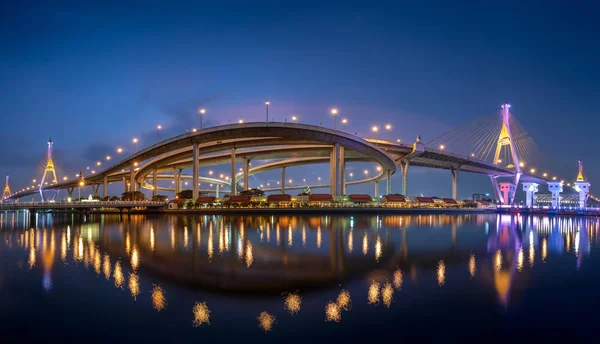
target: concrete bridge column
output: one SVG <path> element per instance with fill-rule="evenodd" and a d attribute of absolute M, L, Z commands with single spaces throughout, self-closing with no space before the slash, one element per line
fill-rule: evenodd
<path fill-rule="evenodd" d="M 286 181 L 285 177 L 285 173 L 286 167 L 282 167 L 281 185 L 281 194 L 285 194 L 285 181 Z"/>
<path fill-rule="evenodd" d="M 74 187 L 70 188 L 67 188 L 68 196 L 69 199 L 73 199 L 73 195 Z"/>
<path fill-rule="evenodd" d="M 536 205 L 535 196 L 535 194 L 538 190 L 538 185 L 537 183 L 527 182 L 523 182 L 523 191 L 525 191 L 526 195 L 526 205 L 527 207 L 531 207 Z"/>
<path fill-rule="evenodd" d="M 193 188 L 192 186 L 193 196 L 194 201 L 198 198 L 199 194 L 199 153 L 198 144 L 194 142 L 193 147 L 193 169 L 192 180 Z"/>
<path fill-rule="evenodd" d="M 458 196 L 457 192 L 458 186 L 458 178 L 460 170 L 460 166 L 456 167 L 451 167 L 450 172 L 451 170 L 452 180 L 452 198 L 456 200 Z"/>
<path fill-rule="evenodd" d="M 153 172 L 153 186 L 152 195 L 153 197 L 157 196 L 158 189 L 157 180 L 157 169 L 154 169 Z"/>
<path fill-rule="evenodd" d="M 386 194 L 388 195 L 392 193 L 392 179 L 391 181 L 392 174 L 391 170 L 388 170 L 386 171 L 387 175 L 386 190 Z"/>
<path fill-rule="evenodd" d="M 500 203 L 504 203 L 504 199 L 503 199 L 497 179 L 497 176 L 489 175 L 492 185 L 496 201 L 500 200 Z"/>
<path fill-rule="evenodd" d="M 563 190 L 563 183 L 561 182 L 548 182 L 548 190 L 551 192 L 552 196 L 552 207 L 555 208 L 559 207 L 560 205 L 561 198 L 560 194 Z"/>
<path fill-rule="evenodd" d="M 516 185 L 510 182 L 504 182 L 499 184 L 500 186 L 500 191 L 502 194 L 503 204 L 507 205 L 511 205 L 514 198 L 514 194 L 516 193 Z"/>
<path fill-rule="evenodd" d="M 218 198 L 219 198 L 219 193 L 220 185 L 218 184 L 216 184 L 215 197 Z"/>
<path fill-rule="evenodd" d="M 379 196 L 379 181 L 375 181 L 374 185 L 375 183 L 374 197 L 378 198 Z"/>
<path fill-rule="evenodd" d="M 124 175 L 122 179 L 123 180 L 124 192 L 127 192 L 128 190 L 127 181 Z"/>
<path fill-rule="evenodd" d="M 236 195 L 237 191 L 236 184 L 236 152 L 235 148 L 232 148 L 231 151 L 231 196 Z"/>
<path fill-rule="evenodd" d="M 129 191 L 131 192 L 135 191 L 135 167 L 134 162 L 131 162 L 130 167 L 130 176 L 129 187 Z"/>
<path fill-rule="evenodd" d="M 243 179 L 244 187 L 246 190 L 250 189 L 249 182 L 249 166 L 250 160 L 249 160 L 246 158 L 244 158 L 243 161 Z"/>
<path fill-rule="evenodd" d="M 407 194 L 408 173 L 409 165 L 409 161 L 407 160 L 402 160 L 400 164 L 402 175 L 402 194 L 406 196 Z"/>
<path fill-rule="evenodd" d="M 343 146 L 340 146 L 338 160 L 338 170 L 339 170 L 337 179 L 338 179 L 339 186 L 338 189 L 339 195 L 344 195 L 346 194 L 345 161 L 345 150 Z"/>
<path fill-rule="evenodd" d="M 178 169 L 177 178 L 178 192 L 182 191 L 183 189 L 184 183 L 181 178 L 183 169 Z"/>
<path fill-rule="evenodd" d="M 339 159 L 340 153 L 340 145 L 336 143 L 333 148 L 330 154 L 330 194 L 333 196 L 339 196 L 341 191 L 340 185 L 338 180 L 338 176 L 340 171 L 340 163 Z"/>
<path fill-rule="evenodd" d="M 98 193 L 100 186 L 100 184 L 92 184 L 93 194 L 94 197 L 99 197 L 99 193 Z"/>
<path fill-rule="evenodd" d="M 108 183 L 107 176 L 105 175 L 103 179 L 103 197 L 105 197 L 105 199 L 108 195 L 107 187 Z"/>

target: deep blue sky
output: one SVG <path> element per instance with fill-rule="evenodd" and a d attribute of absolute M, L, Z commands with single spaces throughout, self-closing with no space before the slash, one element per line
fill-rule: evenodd
<path fill-rule="evenodd" d="M 395 128 L 392 135 L 410 143 L 418 133 L 426 139 L 498 109 L 506 96 L 513 105 L 512 111 L 546 155 L 543 168 L 568 180 L 576 177 L 576 161 L 582 158 L 592 184 L 600 173 L 600 162 L 597 158 L 598 106 L 600 95 L 600 24 L 596 18 L 600 8 L 592 2 L 468 2 L 454 3 L 426 1 L 406 3 L 377 1 L 366 4 L 311 2 L 200 2 L 196 5 L 181 4 L 155 5 L 145 1 L 129 5 L 124 1 L 117 5 L 53 4 L 2 5 L 0 23 L 2 50 L 0 57 L 0 174 L 11 174 L 13 190 L 37 176 L 34 172 L 44 154 L 47 138 L 52 135 L 59 160 L 66 170 L 77 171 L 110 153 L 119 145 L 129 149 L 132 136 L 142 137 L 142 145 L 154 143 L 156 123 L 164 126 L 162 138 L 199 126 L 195 110 L 201 105 L 208 109 L 206 121 L 213 125 L 242 118 L 247 121 L 264 119 L 264 98 L 272 100 L 270 114 L 280 120 L 296 114 L 302 122 L 331 125 L 328 109 L 335 105 L 350 122 L 349 131 L 367 134 L 365 128 L 391 122 Z M 449 172 L 412 170 L 409 194 L 425 193 L 446 196 L 450 194 Z M 487 177 L 461 175 L 460 198 L 491 190 Z M 400 173 L 394 177 L 394 192 L 400 192 Z M 302 178 L 300 169 L 291 172 L 294 178 Z M 370 187 L 350 191 L 371 191 Z"/>

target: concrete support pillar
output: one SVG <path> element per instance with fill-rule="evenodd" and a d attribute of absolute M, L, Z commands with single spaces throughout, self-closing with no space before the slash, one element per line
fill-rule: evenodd
<path fill-rule="evenodd" d="M 451 170 L 452 180 L 452 198 L 456 200 L 458 196 L 458 178 L 460 170 L 460 166 L 456 167 L 451 167 L 450 172 Z"/>
<path fill-rule="evenodd" d="M 128 192 L 128 188 L 127 181 L 125 177 L 126 176 L 123 176 L 123 180 L 124 192 Z"/>
<path fill-rule="evenodd" d="M 496 201 L 500 201 L 500 203 L 504 203 L 504 198 L 503 200 L 499 185 L 497 180 L 497 176 L 489 175 L 492 185 Z"/>
<path fill-rule="evenodd" d="M 578 192 L 579 196 L 579 207 L 584 209 L 587 205 L 587 201 L 589 196 L 589 192 L 591 184 L 587 181 L 583 180 L 585 181 L 577 181 L 573 184 L 575 184 L 575 190 Z"/>
<path fill-rule="evenodd" d="M 107 187 L 108 183 L 107 176 L 105 175 L 103 179 L 103 197 L 105 197 L 105 199 L 108 195 Z"/>
<path fill-rule="evenodd" d="M 386 172 L 387 176 L 386 185 L 386 194 L 389 195 L 392 193 L 392 182 L 391 177 L 392 179 L 392 174 L 391 170 L 387 170 Z"/>
<path fill-rule="evenodd" d="M 375 184 L 374 197 L 378 198 L 379 196 L 379 181 L 375 181 L 374 184 Z"/>
<path fill-rule="evenodd" d="M 340 161 L 341 149 L 340 145 L 336 143 L 333 148 L 330 154 L 330 194 L 333 196 L 339 196 L 341 193 L 341 186 L 340 181 L 338 177 L 340 173 Z"/>
<path fill-rule="evenodd" d="M 219 198 L 219 194 L 220 184 L 216 184 L 215 195 L 216 198 Z"/>
<path fill-rule="evenodd" d="M 68 196 L 69 199 L 73 199 L 73 195 L 74 187 L 70 188 L 67 188 Z"/>
<path fill-rule="evenodd" d="M 193 147 L 193 166 L 192 183 L 193 199 L 195 200 L 198 198 L 199 194 L 199 155 L 198 144 L 194 142 Z"/>
<path fill-rule="evenodd" d="M 402 160 L 400 164 L 402 175 L 402 194 L 406 196 L 407 194 L 408 175 L 409 165 L 409 161 L 407 160 Z"/>
<path fill-rule="evenodd" d="M 340 196 L 342 195 L 346 195 L 346 187 L 345 166 L 345 151 L 344 147 L 340 146 L 339 150 L 338 159 L 338 185 L 339 183 L 338 191 Z"/>
<path fill-rule="evenodd" d="M 249 182 L 249 168 L 250 160 L 249 160 L 246 158 L 244 158 L 243 161 L 243 167 L 242 165 L 243 171 L 243 179 L 244 187 L 246 190 L 250 189 Z"/>
<path fill-rule="evenodd" d="M 140 183 L 136 183 L 136 189 L 135 191 L 143 192 L 142 191 L 142 184 Z"/>
<path fill-rule="evenodd" d="M 135 167 L 134 162 L 131 162 L 130 167 L 130 172 L 129 187 L 129 191 L 133 192 L 135 187 Z"/>
<path fill-rule="evenodd" d="M 504 182 L 499 184 L 502 197 L 503 204 L 508 205 L 512 205 L 512 201 L 516 192 L 516 185 L 510 182 Z"/>
<path fill-rule="evenodd" d="M 525 191 L 526 195 L 526 205 L 527 207 L 531 207 L 536 205 L 535 197 L 535 193 L 538 192 L 538 185 L 537 183 L 527 182 L 523 182 L 523 191 Z"/>
<path fill-rule="evenodd" d="M 232 148 L 231 151 L 231 196 L 236 195 L 237 192 L 236 187 L 236 152 L 235 148 Z"/>
<path fill-rule="evenodd" d="M 157 169 L 154 169 L 153 172 L 153 185 L 152 194 L 153 198 L 157 196 L 158 192 L 157 177 L 158 177 L 157 174 L 158 173 Z"/>
<path fill-rule="evenodd" d="M 560 194 L 563 190 L 563 183 L 561 182 L 548 182 L 548 190 L 551 192 L 552 196 L 552 208 L 556 208 L 560 206 L 561 198 Z"/>
<path fill-rule="evenodd" d="M 182 177 L 182 175 L 183 169 L 178 169 L 177 178 L 178 192 L 179 192 L 183 190 L 184 183 L 181 177 Z"/>
<path fill-rule="evenodd" d="M 286 181 L 285 177 L 285 173 L 286 167 L 282 167 L 281 185 L 281 194 L 285 194 L 285 181 Z"/>
<path fill-rule="evenodd" d="M 100 184 L 92 184 L 91 187 L 92 185 L 93 195 L 95 197 L 99 197 L 99 193 L 98 193 L 100 186 Z"/>

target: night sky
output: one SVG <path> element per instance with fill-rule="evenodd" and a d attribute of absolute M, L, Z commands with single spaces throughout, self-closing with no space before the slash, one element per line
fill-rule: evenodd
<path fill-rule="evenodd" d="M 506 97 L 512 105 L 512 111 L 544 153 L 544 166 L 537 167 L 572 181 L 577 175 L 577 159 L 582 159 L 592 186 L 600 172 L 597 149 L 598 109 L 600 93 L 600 23 L 597 19 L 600 7 L 592 2 L 474 2 L 367 2 L 363 4 L 277 1 L 207 2 L 156 5 L 143 1 L 132 4 L 122 1 L 115 5 L 91 5 L 80 2 L 3 4 L 0 13 L 0 36 L 3 51 L 0 55 L 0 174 L 10 174 L 13 192 L 38 176 L 49 136 L 55 141 L 56 163 L 73 174 L 107 155 L 114 155 L 117 145 L 131 151 L 131 138 L 140 137 L 140 147 L 156 142 L 156 124 L 162 124 L 161 140 L 199 126 L 198 107 L 206 107 L 205 125 L 264 120 L 264 99 L 271 100 L 270 115 L 280 121 L 297 114 L 300 122 L 333 126 L 328 110 L 335 105 L 349 122 L 348 131 L 367 136 L 369 126 L 390 123 L 395 127 L 390 136 L 411 143 L 418 134 L 427 140 L 478 117 L 498 111 Z M 414 169 L 410 173 L 409 195 L 451 195 L 450 172 Z M 492 192 L 488 177 L 465 174 L 460 177 L 459 198 L 469 198 L 473 192 Z M 327 166 L 311 169 L 291 168 L 290 177 L 315 181 L 317 175 L 326 176 Z M 401 192 L 400 171 L 393 178 L 393 192 Z M 253 183 L 276 178 L 279 172 L 256 177 Z M 349 192 L 373 192 L 371 185 L 351 188 Z M 111 185 L 111 194 L 122 193 L 122 186 Z M 357 165 L 351 169 L 359 171 L 369 166 Z"/>

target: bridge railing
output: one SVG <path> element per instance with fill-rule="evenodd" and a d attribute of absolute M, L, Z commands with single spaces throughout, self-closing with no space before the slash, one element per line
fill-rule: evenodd
<path fill-rule="evenodd" d="M 49 207 L 47 208 L 68 206 L 77 207 L 117 207 L 158 206 L 165 206 L 167 202 L 145 201 L 107 201 L 85 202 L 76 202 L 30 202 L 8 203 L 4 203 L 0 204 L 0 209 L 5 208 L 25 208 L 30 207 L 34 208 L 39 207 Z"/>

